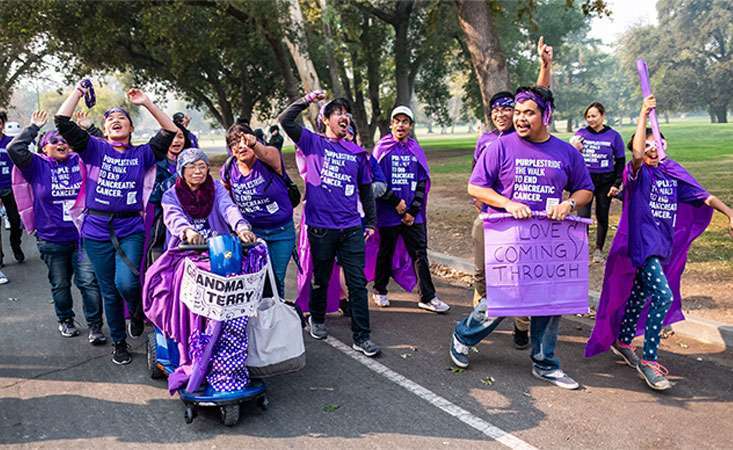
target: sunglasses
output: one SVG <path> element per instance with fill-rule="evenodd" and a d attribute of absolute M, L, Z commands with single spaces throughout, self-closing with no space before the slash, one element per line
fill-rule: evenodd
<path fill-rule="evenodd" d="M 67 143 L 63 138 L 59 137 L 53 137 L 49 139 L 48 143 L 52 145 L 54 145 L 67 144 Z"/>
<path fill-rule="evenodd" d="M 648 150 L 653 149 L 657 149 L 657 146 L 656 141 L 645 141 L 645 151 Z M 662 140 L 662 144 L 663 148 L 666 148 L 666 141 Z"/>

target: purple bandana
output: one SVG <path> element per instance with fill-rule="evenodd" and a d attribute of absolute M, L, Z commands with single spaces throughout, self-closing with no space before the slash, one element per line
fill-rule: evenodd
<path fill-rule="evenodd" d="M 40 141 L 38 150 L 41 151 L 46 145 L 50 144 L 52 140 L 60 140 L 65 141 L 56 130 L 52 130 L 44 133 Z"/>
<path fill-rule="evenodd" d="M 96 99 L 95 92 L 93 87 L 93 83 L 88 79 L 82 79 L 80 84 L 84 91 L 84 98 L 87 108 L 92 108 L 96 103 Z"/>
<path fill-rule="evenodd" d="M 528 90 L 524 90 L 518 93 L 517 93 L 514 99 L 515 103 L 522 103 L 526 101 L 530 100 L 534 101 L 542 112 L 543 116 L 543 124 L 547 126 L 550 124 L 552 116 L 552 104 L 547 102 L 539 96 L 533 92 Z"/>
<path fill-rule="evenodd" d="M 120 107 L 113 107 L 104 112 L 104 116 L 103 114 L 104 119 L 107 119 L 109 115 L 116 112 L 121 113 L 127 117 L 131 124 L 132 126 L 132 121 L 130 116 L 128 112 L 124 109 Z"/>
<path fill-rule="evenodd" d="M 515 102 L 513 98 L 511 97 L 501 97 L 497 99 L 491 104 L 491 109 L 493 109 L 499 107 L 514 107 Z"/>

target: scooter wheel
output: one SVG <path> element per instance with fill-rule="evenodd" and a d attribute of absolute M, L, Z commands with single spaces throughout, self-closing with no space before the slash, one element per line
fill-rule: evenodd
<path fill-rule="evenodd" d="M 233 405 L 228 405 L 220 407 L 221 416 L 221 420 L 224 425 L 230 427 L 236 425 L 239 420 L 240 414 L 240 407 L 237 403 Z"/>
<path fill-rule="evenodd" d="M 146 363 L 149 374 L 152 379 L 164 379 L 167 375 L 158 367 L 156 358 L 157 350 L 157 346 L 155 334 L 151 332 L 147 334 L 146 343 L 146 355 L 147 359 Z"/>
<path fill-rule="evenodd" d="M 270 402 L 268 397 L 267 396 L 263 396 L 257 399 L 257 405 L 264 411 L 268 409 Z"/>
<path fill-rule="evenodd" d="M 184 417 L 185 421 L 187 424 L 191 424 L 196 416 L 196 412 L 193 407 L 189 406 L 185 409 L 184 413 Z"/>

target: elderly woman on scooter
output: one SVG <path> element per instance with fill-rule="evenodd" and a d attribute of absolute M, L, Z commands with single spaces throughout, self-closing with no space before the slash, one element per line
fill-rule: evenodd
<path fill-rule="evenodd" d="M 253 242 L 256 238 L 249 223 L 244 219 L 239 209 L 232 201 L 228 193 L 221 183 L 211 178 L 208 157 L 201 149 L 191 148 L 180 153 L 177 160 L 177 172 L 179 176 L 174 185 L 163 194 L 162 202 L 164 222 L 168 231 L 167 248 L 175 247 L 182 241 L 192 244 L 202 244 L 208 238 L 218 234 L 229 234 L 233 229 L 243 242 Z"/>

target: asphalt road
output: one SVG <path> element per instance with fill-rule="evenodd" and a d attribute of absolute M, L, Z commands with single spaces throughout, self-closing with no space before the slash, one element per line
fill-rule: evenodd
<path fill-rule="evenodd" d="M 362 448 L 684 448 L 726 448 L 733 442 L 733 359 L 730 354 L 671 337 L 665 344 L 660 360 L 669 367 L 676 386 L 666 393 L 651 392 L 631 369 L 617 363 L 610 354 L 587 360 L 582 357 L 583 344 L 590 331 L 589 323 L 572 319 L 564 320 L 558 351 L 565 370 L 584 386 L 580 391 L 565 391 L 531 377 L 528 353 L 512 349 L 510 325 L 505 325 L 477 348 L 468 371 L 451 372 L 448 351 L 452 325 L 469 311 L 470 291 L 438 281 L 441 297 L 454 308 L 443 317 L 416 309 L 413 295 L 395 292 L 392 308 L 372 311 L 373 338 L 385 349 L 382 357 L 365 362 L 341 344 L 351 344 L 347 318 L 331 316 L 327 323 L 333 339 L 323 342 L 306 337 L 307 367 L 301 372 L 271 379 L 267 384 L 271 405 L 267 411 L 245 406 L 240 424 L 229 429 L 220 424 L 215 410 L 202 413 L 191 425 L 184 424 L 182 401 L 167 394 L 164 382 L 147 378 L 142 340 L 129 341 L 135 346 L 133 364 L 122 367 L 111 364 L 111 346 L 91 347 L 84 336 L 65 340 L 58 335 L 44 265 L 40 261 L 31 238 L 25 238 L 28 260 L 24 265 L 9 263 L 4 270 L 12 282 L 0 287 L 0 445 L 16 447 L 139 447 Z M 295 292 L 291 278 L 288 292 Z"/>

